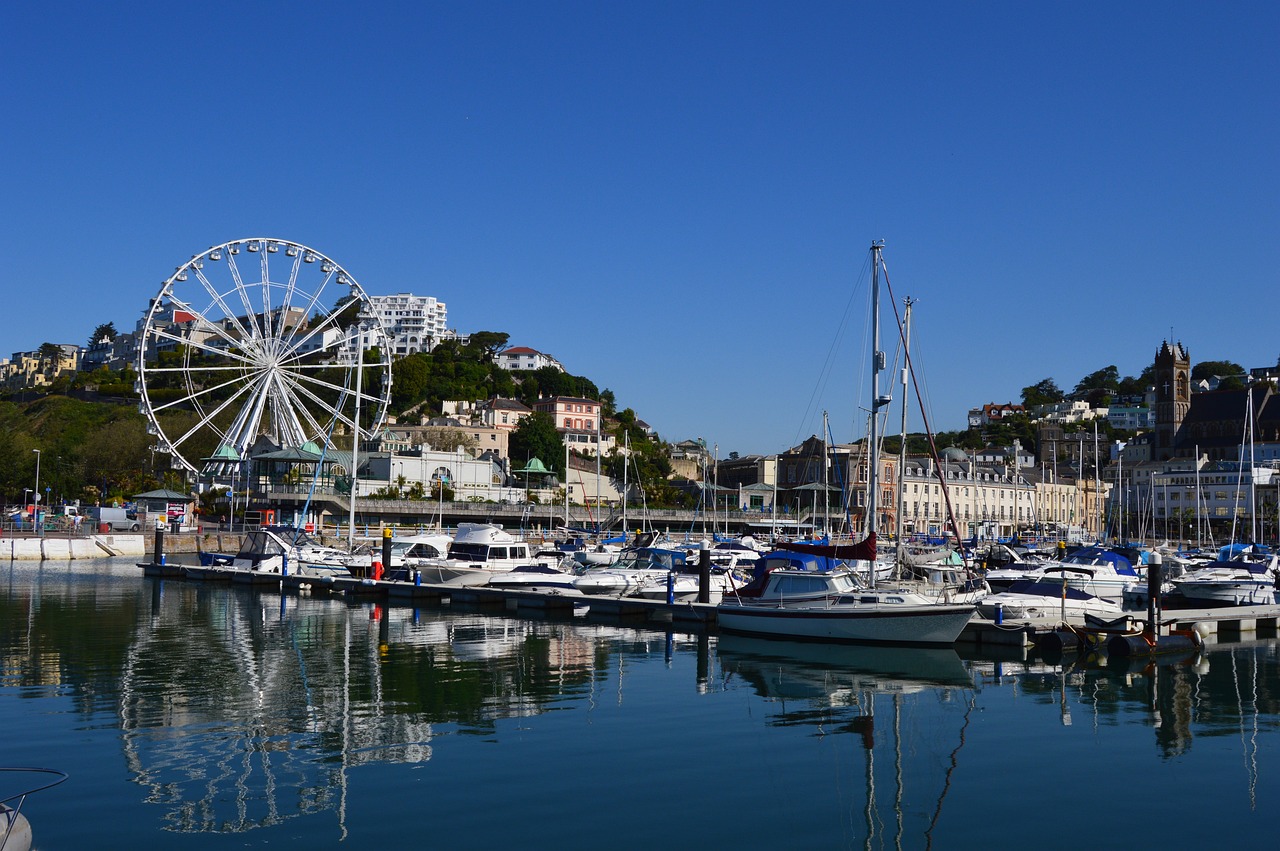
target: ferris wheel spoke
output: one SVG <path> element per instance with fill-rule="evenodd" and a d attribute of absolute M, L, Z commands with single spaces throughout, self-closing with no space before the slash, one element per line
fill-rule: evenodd
<path fill-rule="evenodd" d="M 297 374 L 295 372 L 294 376 L 298 381 L 298 387 L 304 381 L 317 387 L 349 394 L 356 396 L 361 403 L 370 402 L 381 404 L 382 400 L 381 396 L 374 396 L 370 394 L 362 389 L 358 396 L 350 388 L 342 386 L 307 375 Z"/>
<path fill-rule="evenodd" d="M 280 354 L 287 346 L 287 340 L 292 336 L 286 318 L 288 311 L 293 309 L 293 299 L 297 285 L 297 279 L 301 266 L 302 258 L 300 253 L 295 253 L 281 303 L 281 320 L 276 330 L 275 337 L 279 345 L 276 353 Z M 294 324 L 295 329 L 307 320 L 309 313 L 309 309 L 303 309 L 300 321 Z"/>
<path fill-rule="evenodd" d="M 340 311 L 331 311 L 321 322 L 314 326 L 308 328 L 306 334 L 299 339 L 296 335 L 296 330 L 284 343 L 283 350 L 295 354 L 317 334 L 323 332 L 327 327 L 336 325 Z M 326 350 L 331 347 L 322 344 L 319 350 Z M 304 354 L 311 354 L 311 351 Z"/>
<path fill-rule="evenodd" d="M 247 362 L 242 365 L 200 365 L 176 367 L 149 367 L 145 370 L 148 374 L 165 373 L 197 373 L 227 371 L 243 372 L 247 369 L 260 369 L 259 365 Z"/>
<path fill-rule="evenodd" d="M 237 385 L 243 382 L 242 377 L 237 379 L 228 381 L 190 393 L 188 396 L 155 406 L 154 410 L 158 413 L 177 406 L 197 400 L 200 396 L 206 396 Z"/>
<path fill-rule="evenodd" d="M 299 384 L 292 384 L 293 389 L 330 412 L 332 416 L 355 432 L 359 431 L 358 427 L 351 416 L 349 416 L 333 403 L 327 401 L 318 396 L 309 389 Z"/>
<path fill-rule="evenodd" d="M 265 250 L 260 250 L 261 281 L 262 321 L 264 336 L 264 343 L 267 343 L 266 336 L 270 331 L 272 338 L 277 338 L 273 331 L 271 288 L 268 257 L 270 253 Z M 283 310 L 281 316 L 283 322 Z"/>
<path fill-rule="evenodd" d="M 165 329 L 159 327 L 152 329 L 152 336 L 156 339 L 167 339 L 191 348 L 221 357 L 225 357 L 239 361 L 247 365 L 257 366 L 257 361 L 233 351 L 210 346 L 202 342 L 196 342 L 185 336 L 175 334 Z"/>
<path fill-rule="evenodd" d="M 232 277 L 246 312 L 246 318 L 250 327 L 250 337 L 259 348 L 263 347 L 264 341 L 264 330 L 260 325 L 260 321 L 257 317 L 258 312 L 249 300 L 248 290 L 242 279 L 239 268 L 235 261 L 235 255 L 228 251 L 227 257 L 228 263 L 228 269 Z M 262 324 L 267 321 L 265 317 L 261 320 Z"/>
<path fill-rule="evenodd" d="M 225 317 L 235 328 L 240 334 L 242 340 L 249 338 L 249 332 L 243 325 L 234 311 L 228 306 L 223 297 L 206 277 L 201 269 L 193 267 L 196 276 L 216 305 L 221 309 Z M 221 332 L 230 342 L 237 342 L 227 335 L 219 323 L 209 323 Z M 174 298 L 171 293 L 170 299 Z"/>
<path fill-rule="evenodd" d="M 302 427 L 297 418 L 299 413 L 306 419 L 312 429 L 312 433 L 318 437 L 324 437 L 328 430 L 317 421 L 311 411 L 293 392 L 293 386 L 284 375 L 278 375 L 278 388 L 282 399 L 287 400 L 288 404 L 281 407 L 288 410 L 305 438 L 305 432 L 301 431 Z M 334 412 L 333 406 L 323 402 L 325 409 Z M 336 405 L 341 406 L 341 398 Z"/>
<path fill-rule="evenodd" d="M 318 304 L 323 293 L 335 275 L 336 269 L 325 273 L 319 284 L 309 298 L 308 305 L 304 314 L 309 317 Z M 298 331 L 303 325 L 299 322 L 291 331 L 287 338 L 283 339 L 283 350 L 293 350 L 308 339 L 310 334 L 299 343 L 295 343 Z M 331 316 L 337 311 L 330 311 Z"/>
<path fill-rule="evenodd" d="M 254 384 L 246 384 L 212 410 L 204 414 L 199 421 L 180 437 L 170 443 L 176 449 L 207 426 L 220 434 L 224 434 L 213 422 L 214 418 L 229 407 L 237 398 L 254 388 Z"/>

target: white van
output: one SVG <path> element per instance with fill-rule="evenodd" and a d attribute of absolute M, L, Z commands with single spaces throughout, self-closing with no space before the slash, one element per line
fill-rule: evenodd
<path fill-rule="evenodd" d="M 102 526 L 107 525 L 107 531 L 114 532 L 121 532 L 128 531 L 135 532 L 140 531 L 140 525 L 137 519 L 136 514 L 132 515 L 123 508 L 103 507 L 91 507 L 88 516 L 90 521 L 102 532 Z"/>

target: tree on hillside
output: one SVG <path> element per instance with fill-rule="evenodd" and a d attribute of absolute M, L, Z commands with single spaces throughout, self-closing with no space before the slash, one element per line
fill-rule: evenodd
<path fill-rule="evenodd" d="M 113 341 L 119 336 L 113 322 L 107 322 L 97 326 L 90 336 L 87 347 L 91 347 L 104 340 Z"/>
<path fill-rule="evenodd" d="M 1192 367 L 1191 376 L 1192 381 L 1210 378 L 1215 376 L 1222 377 L 1239 376 L 1244 374 L 1246 370 L 1238 364 L 1225 360 L 1223 361 L 1203 361 L 1196 364 Z"/>
<path fill-rule="evenodd" d="M 565 481 L 564 460 L 564 444 L 551 415 L 545 412 L 535 412 L 523 419 L 511 434 L 509 440 L 509 456 L 513 469 L 521 469 L 533 458 L 537 458 L 549 469 L 555 472 L 560 477 L 561 481 Z"/>
<path fill-rule="evenodd" d="M 431 370 L 428 356 L 416 353 L 396 360 L 392 365 L 392 387 L 391 408 L 397 413 L 402 413 L 426 398 L 431 377 Z"/>
<path fill-rule="evenodd" d="M 1116 366 L 1111 365 L 1084 376 L 1076 386 L 1074 392 L 1078 394 L 1100 389 L 1110 392 L 1115 392 L 1119 386 L 1120 377 Z"/>
<path fill-rule="evenodd" d="M 1154 385 L 1155 381 L 1154 372 L 1154 363 L 1144 368 L 1138 377 L 1127 376 L 1120 381 L 1116 391 L 1123 395 L 1135 396 L 1145 394 L 1148 388 Z"/>
<path fill-rule="evenodd" d="M 1064 395 L 1052 378 L 1045 378 L 1036 384 L 1022 389 L 1021 396 L 1024 406 L 1031 407 L 1039 405 L 1057 403 L 1063 401 Z"/>
<path fill-rule="evenodd" d="M 467 347 L 478 353 L 481 361 L 492 363 L 497 354 L 508 347 L 509 335 L 505 333 L 488 331 L 478 331 L 470 334 Z"/>
<path fill-rule="evenodd" d="M 603 414 L 606 418 L 615 416 L 617 410 L 616 405 L 616 396 L 612 390 L 607 388 L 599 393 L 599 401 L 601 402 Z"/>
<path fill-rule="evenodd" d="M 541 397 L 570 396 L 591 399 L 600 399 L 600 394 L 596 385 L 585 377 L 572 375 L 552 367 L 544 367 L 539 369 L 522 373 L 519 394 L 519 400 L 530 407 Z"/>
<path fill-rule="evenodd" d="M 1079 397 L 1083 397 L 1092 407 L 1104 407 L 1109 404 L 1112 396 L 1117 393 L 1120 385 L 1119 373 L 1116 366 L 1110 365 L 1087 375 L 1076 385 L 1073 394 Z"/>

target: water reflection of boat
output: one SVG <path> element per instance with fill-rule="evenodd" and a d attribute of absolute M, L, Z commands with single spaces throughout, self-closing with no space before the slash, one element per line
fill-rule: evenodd
<path fill-rule="evenodd" d="M 716 651 L 725 673 L 742 677 L 763 698 L 778 705 L 765 722 L 773 727 L 813 728 L 815 736 L 846 732 L 857 737 L 865 782 L 865 802 L 861 807 L 865 848 L 931 847 L 956 765 L 976 696 L 970 672 L 951 648 L 837 646 L 722 635 Z M 938 777 L 904 770 L 907 751 L 936 750 L 932 765 L 947 765 Z M 894 783 L 877 784 L 877 765 L 888 758 Z M 923 843 L 914 837 L 917 832 L 923 833 Z M 932 819 L 921 817 L 931 811 Z"/>
<path fill-rule="evenodd" d="M 717 654 L 725 671 L 742 676 L 754 685 L 762 696 L 819 697 L 830 688 L 849 688 L 887 692 L 903 692 L 938 686 L 971 687 L 972 676 L 953 649 L 886 646 L 838 645 L 784 641 L 775 639 L 723 634 L 718 639 Z"/>

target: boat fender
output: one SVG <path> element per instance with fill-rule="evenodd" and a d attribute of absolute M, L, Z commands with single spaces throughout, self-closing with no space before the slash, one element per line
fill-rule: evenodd
<path fill-rule="evenodd" d="M 23 849 L 30 849 L 32 842 L 32 833 L 30 825 L 26 817 L 6 805 L 0 804 L 0 842 L 4 848 Z"/>

